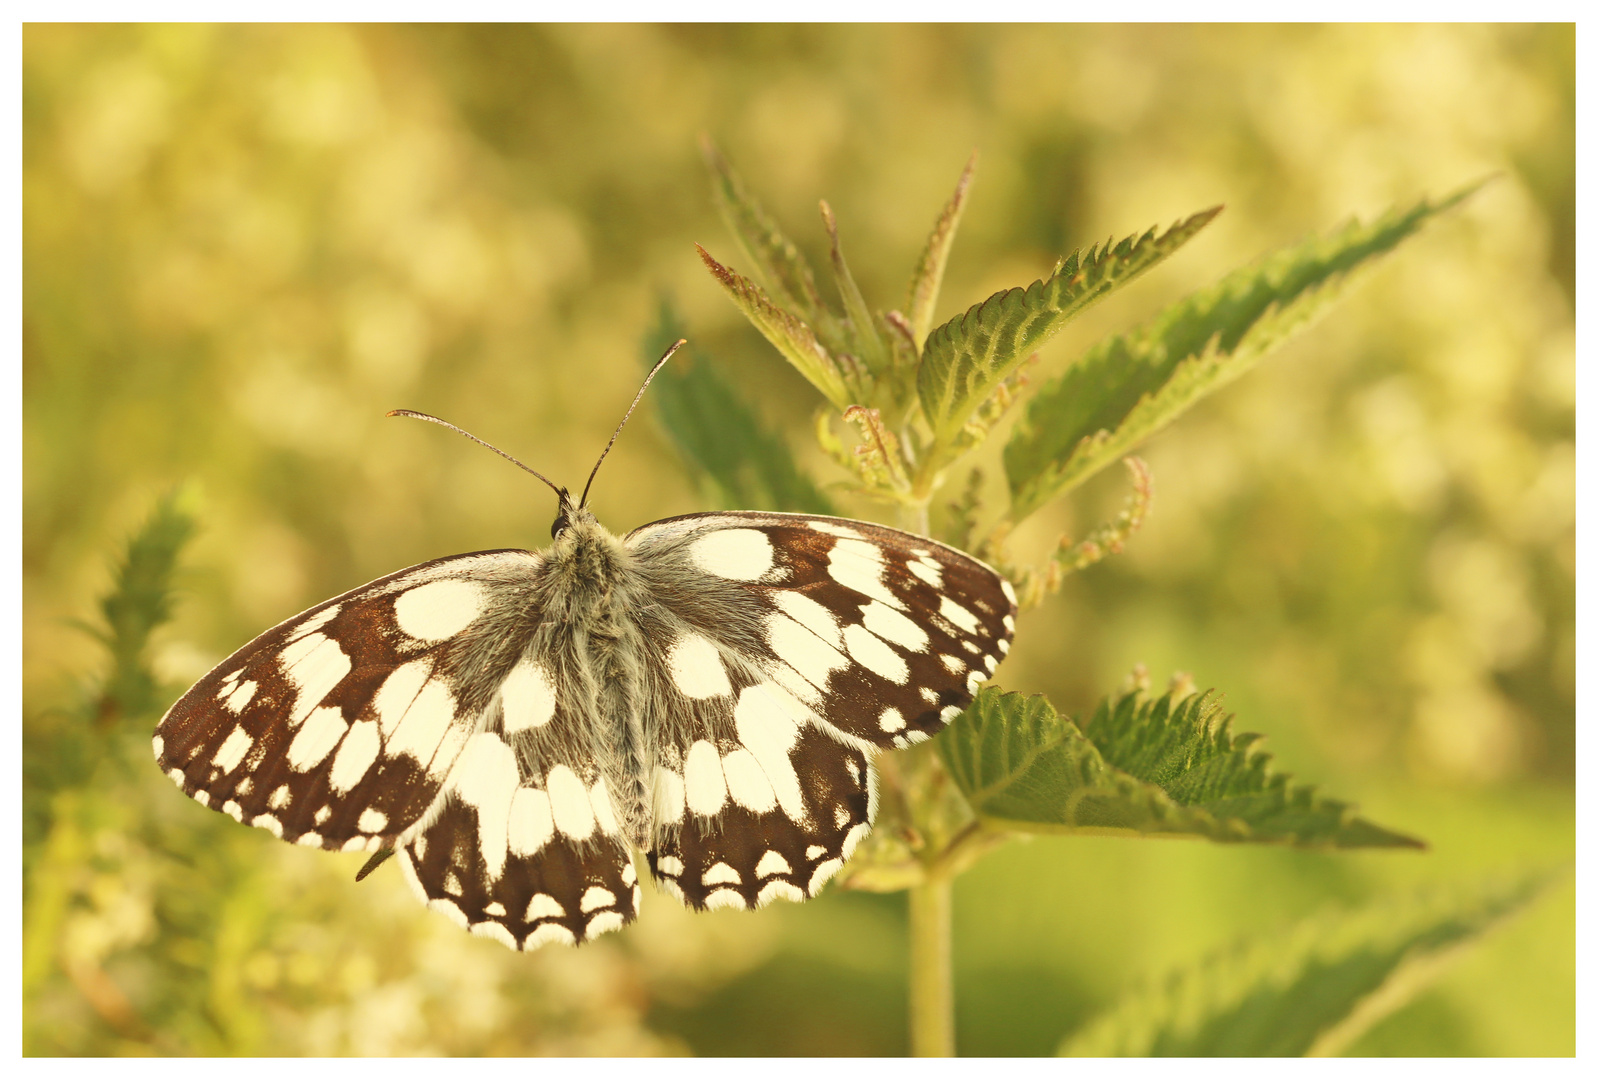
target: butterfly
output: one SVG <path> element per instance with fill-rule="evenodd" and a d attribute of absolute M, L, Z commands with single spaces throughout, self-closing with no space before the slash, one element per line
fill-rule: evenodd
<path fill-rule="evenodd" d="M 620 425 L 578 499 L 523 464 L 558 493 L 548 550 L 492 550 L 439 558 L 383 577 L 297 614 L 239 649 L 191 687 L 160 720 L 152 740 L 156 761 L 172 781 L 199 803 L 300 846 L 377 853 L 360 876 L 391 854 L 421 902 L 465 928 L 516 949 L 583 942 L 634 920 L 642 900 L 632 850 L 642 851 L 656 884 L 694 909 L 751 908 L 814 897 L 867 835 L 877 807 L 873 753 L 925 741 L 962 712 L 1011 647 L 1017 596 L 1001 575 L 970 555 L 913 533 L 835 517 L 770 512 L 699 513 L 652 522 L 618 538 L 586 506 L 589 489 Z"/>

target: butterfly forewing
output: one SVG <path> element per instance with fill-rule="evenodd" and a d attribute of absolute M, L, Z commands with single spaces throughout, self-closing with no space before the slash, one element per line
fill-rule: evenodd
<path fill-rule="evenodd" d="M 480 670 L 504 667 L 516 644 L 505 641 L 505 612 L 523 611 L 539 575 L 540 557 L 524 551 L 498 551 L 441 559 L 389 575 L 294 617 L 246 645 L 190 689 L 164 716 L 154 735 L 155 758 L 171 779 L 196 800 L 289 841 L 332 849 L 372 849 L 388 846 L 431 811 L 458 755 L 481 723 L 487 702 Z M 531 626 L 537 613 L 523 613 L 519 622 Z"/>

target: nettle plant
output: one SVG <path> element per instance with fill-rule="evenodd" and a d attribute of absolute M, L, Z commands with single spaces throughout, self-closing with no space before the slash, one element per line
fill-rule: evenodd
<path fill-rule="evenodd" d="M 911 273 L 902 310 L 871 307 L 848 269 L 836 215 L 821 201 L 836 306 L 824 297 L 814 270 L 709 141 L 704 146 L 717 202 L 750 274 L 699 249 L 702 261 L 744 315 L 826 401 L 815 414 L 818 443 L 850 478 L 835 486 L 890 510 L 891 524 L 962 547 L 1007 575 L 1025 608 L 1036 606 L 1068 576 L 1119 550 L 1148 510 L 1153 483 L 1147 466 L 1129 451 L 1208 394 L 1236 378 L 1327 308 L 1361 271 L 1470 194 L 1474 187 L 1287 247 L 1164 309 L 1144 326 L 1099 341 L 1056 377 L 1028 385 L 1038 350 L 1078 314 L 1178 251 L 1222 211 L 1212 206 L 1169 227 L 1073 252 L 1040 281 L 996 293 L 942 324 L 932 324 L 944 272 L 974 174 L 975 157 L 968 163 Z M 1199 693 L 1184 675 L 1156 695 L 1140 668 L 1085 721 L 1062 715 L 1044 698 L 984 686 L 968 709 L 932 742 L 879 755 L 879 819 L 838 880 L 847 889 L 909 892 L 911 1047 L 916 1054 L 952 1054 L 951 882 L 985 852 L 1020 834 L 1090 832 L 1128 836 L 1175 835 L 1312 848 L 1424 848 L 1423 842 L 1359 818 L 1352 807 L 1276 772 L 1254 734 L 1235 734 L 1213 691 Z M 1341 1048 L 1380 1014 L 1354 1005 L 1424 955 L 1472 935 L 1522 903 L 1525 885 L 1447 906 L 1451 932 L 1438 934 L 1435 903 L 1379 919 L 1382 935 L 1352 933 L 1342 923 L 1313 933 L 1296 954 L 1304 985 L 1278 986 L 1269 999 L 1279 1012 L 1267 1042 L 1249 1042 L 1259 1007 L 1256 980 L 1227 973 L 1229 991 L 1207 994 L 1169 988 L 1128 1005 L 1076 1039 L 1088 1053 L 1307 1053 Z M 689 465 L 731 506 L 833 513 L 829 498 L 708 364 L 665 370 L 655 398 L 667 428 Z M 1078 541 L 1064 536 L 1040 565 L 1018 562 L 1006 541 L 1023 520 L 1118 460 L 1129 470 L 1132 492 L 1122 513 Z M 1001 453 L 1009 500 L 998 512 L 983 503 L 983 472 L 971 463 L 1010 413 L 1018 413 Z M 1312 985 L 1321 964 L 1356 947 L 1371 951 L 1369 968 L 1343 987 Z M 645 356 L 680 331 L 668 311 Z M 839 420 L 855 434 L 853 447 L 838 437 Z"/>

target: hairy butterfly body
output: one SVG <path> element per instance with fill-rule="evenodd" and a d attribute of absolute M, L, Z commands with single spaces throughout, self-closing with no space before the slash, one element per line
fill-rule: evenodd
<path fill-rule="evenodd" d="M 815 896 L 868 830 L 876 808 L 872 752 L 924 740 L 960 713 L 1010 648 L 1016 595 L 997 573 L 968 555 L 914 534 L 838 518 L 759 512 L 698 514 L 658 521 L 617 538 L 560 488 L 560 511 L 547 552 L 491 551 L 439 559 L 387 576 L 304 612 L 250 642 L 193 686 L 158 723 L 153 748 L 162 770 L 196 801 L 293 843 L 335 850 L 394 850 L 408 883 L 429 908 L 513 948 L 580 942 L 633 920 L 640 902 L 631 850 L 643 851 L 656 882 L 694 908 L 748 907 Z"/>

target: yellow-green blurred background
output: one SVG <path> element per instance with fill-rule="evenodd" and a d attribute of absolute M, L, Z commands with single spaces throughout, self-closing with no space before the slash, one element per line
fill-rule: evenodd
<path fill-rule="evenodd" d="M 691 245 L 741 263 L 713 208 L 695 137 L 711 133 L 817 265 L 825 263 L 816 199 L 830 200 L 867 298 L 895 308 L 924 237 L 973 146 L 981 159 L 939 315 L 1044 273 L 1071 248 L 1226 202 L 1227 212 L 1174 260 L 1068 329 L 1044 353 L 1043 373 L 1243 262 L 1321 229 L 1497 173 L 1496 181 L 1395 254 L 1316 327 L 1146 446 L 1157 489 L 1151 517 L 1125 553 L 1080 576 L 1023 621 L 999 682 L 1083 711 L 1138 662 L 1222 689 L 1241 729 L 1265 731 L 1281 766 L 1434 845 L 1428 854 L 1321 854 L 1176 842 L 1059 838 L 1010 845 L 960 879 L 955 920 L 959 1045 L 968 1054 L 1041 1053 L 1136 982 L 1327 905 L 1564 863 L 1574 852 L 1574 30 L 1569 27 L 28 27 L 24 33 L 24 694 L 27 818 L 24 1046 L 29 1053 L 901 1053 L 905 1050 L 904 898 L 834 892 L 805 906 L 692 917 L 652 895 L 637 926 L 588 947 L 517 956 L 422 911 L 392 870 L 354 885 L 359 859 L 291 848 L 185 801 L 151 765 L 73 787 L 45 750 L 72 740 L 69 706 L 103 661 L 71 619 L 90 616 L 116 545 L 174 483 L 197 481 L 201 532 L 188 554 L 176 620 L 156 641 L 157 670 L 178 686 L 287 613 L 404 565 L 458 551 L 544 543 L 553 506 L 545 488 L 454 435 L 382 418 L 394 406 L 441 413 L 568 484 L 579 483 L 639 380 L 641 344 L 663 291 L 676 300 L 696 349 L 792 438 L 819 479 L 837 480 L 805 434 L 817 398 L 720 296 Z M 1571 1054 L 1574 1047 L 1574 897 L 1566 885 L 1356 1044 L 1357 1054 Z M 595 485 L 597 511 L 614 530 L 707 506 L 646 407 Z M 1121 477 L 1106 477 L 1024 530 L 1022 554 L 1114 511 Z M 231 870 L 182 876 L 195 860 L 152 844 L 152 820 Z"/>

